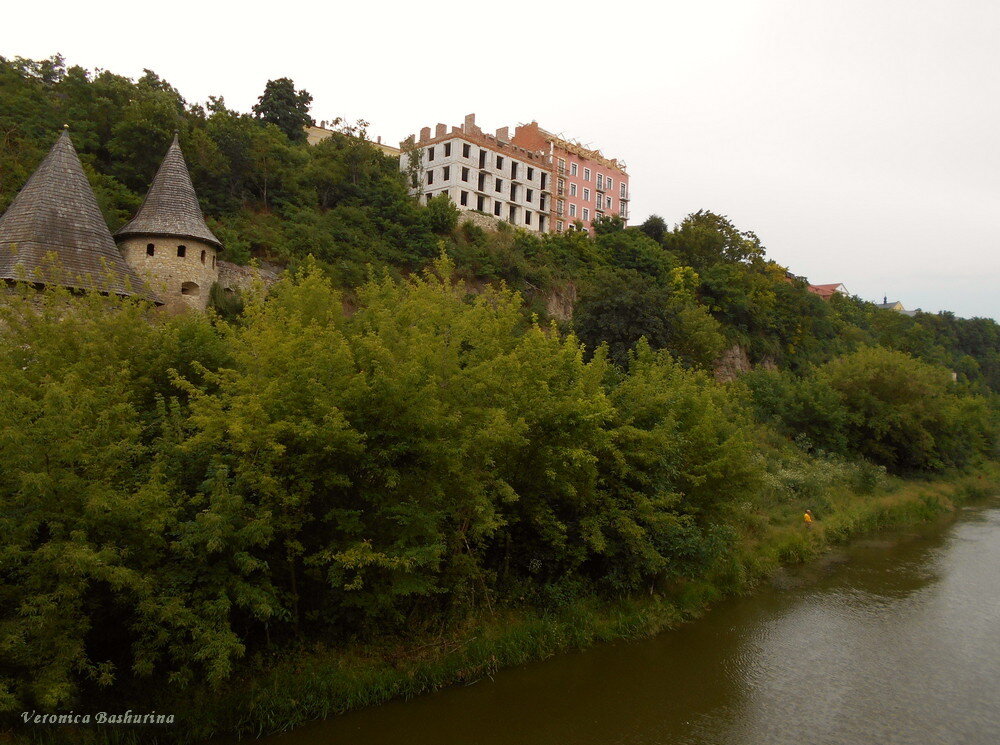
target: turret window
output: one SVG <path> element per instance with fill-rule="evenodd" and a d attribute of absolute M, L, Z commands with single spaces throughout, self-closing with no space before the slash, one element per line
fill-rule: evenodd
<path fill-rule="evenodd" d="M 151 243 L 148 243 L 146 247 L 146 254 L 149 256 L 154 256 L 155 252 L 155 244 Z"/>
<path fill-rule="evenodd" d="M 186 246 L 184 245 L 178 245 L 177 248 L 177 256 L 180 257 L 185 257 L 186 253 Z"/>
<path fill-rule="evenodd" d="M 205 264 L 206 260 L 206 251 L 202 249 L 200 256 L 200 260 L 202 264 Z"/>

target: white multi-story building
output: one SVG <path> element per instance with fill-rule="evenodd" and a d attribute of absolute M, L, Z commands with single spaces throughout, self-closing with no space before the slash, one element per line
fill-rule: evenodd
<path fill-rule="evenodd" d="M 427 200 L 444 193 L 462 210 L 474 211 L 500 219 L 531 231 L 544 232 L 550 229 L 552 170 L 549 156 L 513 144 L 510 140 L 508 127 L 501 128 L 493 135 L 485 134 L 475 123 L 475 114 L 469 114 L 461 127 L 452 127 L 451 131 L 443 124 L 438 123 L 432 136 L 430 127 L 422 128 L 418 140 L 415 136 L 402 143 L 401 170 L 412 175 L 417 183 L 410 183 L 411 192 Z M 419 163 L 412 163 L 411 158 L 417 158 Z"/>

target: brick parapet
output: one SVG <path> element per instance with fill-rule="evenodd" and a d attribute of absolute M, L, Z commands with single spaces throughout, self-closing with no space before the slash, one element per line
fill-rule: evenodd
<path fill-rule="evenodd" d="M 499 130 L 500 137 L 483 132 L 474 122 L 474 115 L 469 115 L 461 127 L 452 127 L 450 131 L 443 131 L 446 125 L 438 124 L 432 137 L 430 127 L 421 128 L 419 139 L 413 137 L 400 143 L 400 147 L 404 151 L 413 146 L 424 148 L 439 144 L 452 139 L 460 139 L 474 145 L 499 152 L 511 157 L 517 157 L 533 166 L 551 172 L 551 161 L 545 154 L 521 146 L 505 137 L 510 128 L 503 128 Z"/>

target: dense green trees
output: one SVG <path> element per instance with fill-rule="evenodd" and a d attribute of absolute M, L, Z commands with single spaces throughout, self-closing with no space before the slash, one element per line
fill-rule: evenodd
<path fill-rule="evenodd" d="M 952 380 L 948 369 L 922 362 L 903 352 L 877 347 L 864 347 L 852 353 L 835 358 L 800 377 L 786 373 L 758 371 L 744 378 L 762 419 L 774 422 L 790 437 L 798 438 L 805 446 L 843 455 L 860 456 L 898 472 L 910 472 L 964 465 L 980 454 L 992 452 L 996 446 L 997 414 L 984 396 L 971 395 Z"/>
<path fill-rule="evenodd" d="M 225 316 L 162 317 L 131 301 L 24 289 L 0 300 L 0 688 L 0 706 L 48 708 L 87 704 L 103 689 L 228 679 L 248 654 L 314 640 L 344 641 L 467 616 L 471 609 L 527 602 L 545 607 L 578 594 L 615 597 L 698 576 L 726 561 L 735 539 L 730 515 L 769 478 L 758 449 L 782 435 L 805 451 L 870 460 L 898 472 L 940 470 L 995 453 L 1000 327 L 989 319 L 962 320 L 949 314 L 902 316 L 850 297 L 823 302 L 765 256 L 760 239 L 713 212 L 697 212 L 673 228 L 655 216 L 636 229 L 609 217 L 588 234 L 534 235 L 502 224 L 496 232 L 458 223 L 456 207 L 440 197 L 423 206 L 409 196 L 400 167 L 348 128 L 312 147 L 300 142 L 286 119 L 230 111 L 221 97 L 193 106 L 151 71 L 138 80 L 66 67 L 56 58 L 41 62 L 0 60 L 0 208 L 6 205 L 67 121 L 112 229 L 132 215 L 175 128 L 179 133 L 205 208 L 230 260 L 273 259 L 291 268 L 269 295 L 215 301 Z M 761 367 L 735 384 L 719 384 L 710 373 L 723 348 L 739 343 Z M 575 307 L 559 325 L 544 318 L 556 290 Z M 287 82 L 297 101 L 270 104 L 307 112 L 308 101 Z"/>
<path fill-rule="evenodd" d="M 267 298 L 251 297 L 238 325 L 189 316 L 150 323 L 142 306 L 126 301 L 48 294 L 38 315 L 29 296 L 5 303 L 0 369 L 0 496 L 3 500 L 0 584 L 0 668 L 6 705 L 64 706 L 89 689 L 148 675 L 180 684 L 195 677 L 223 680 L 249 648 L 307 633 L 354 634 L 389 628 L 416 613 L 451 612 L 569 578 L 604 592 L 627 592 L 662 577 L 693 573 L 726 545 L 709 520 L 715 507 L 755 478 L 746 440 L 749 425 L 725 390 L 640 343 L 625 373 L 611 367 L 602 352 L 587 362 L 577 340 L 526 320 L 517 293 L 491 288 L 471 300 L 451 279 L 453 266 L 441 262 L 436 273 L 401 282 L 382 278 L 360 288 L 357 313 L 345 316 L 339 294 L 315 265 L 280 283 Z"/>
<path fill-rule="evenodd" d="M 756 456 L 754 413 L 809 448 L 865 457 L 899 471 L 961 465 L 995 448 L 996 418 L 983 397 L 969 396 L 944 370 L 899 352 L 867 347 L 817 367 L 806 376 L 762 371 L 746 377 L 746 387 L 721 384 L 640 339 L 616 366 L 603 345 L 589 359 L 577 338 L 529 319 L 519 294 L 498 286 L 470 296 L 445 259 L 433 271 L 401 280 L 377 278 L 357 289 L 353 314 L 317 262 L 308 262 L 264 296 L 251 295 L 235 322 L 197 315 L 158 319 L 133 301 L 25 289 L 0 305 L 0 501 L 0 702 L 7 708 L 76 706 L 99 691 L 140 681 L 226 680 L 249 652 L 308 638 L 343 639 L 404 628 L 415 619 L 459 618 L 481 604 L 548 602 L 582 593 L 615 596 L 702 573 L 726 556 L 733 540 L 727 513 L 762 484 L 764 460 Z M 689 292 L 698 275 L 675 269 L 673 294 Z"/>
<path fill-rule="evenodd" d="M 25 290 L 0 306 L 0 501 L 0 700 L 6 708 L 71 706 L 105 687 L 144 681 L 225 680 L 248 652 L 295 639 L 380 634 L 418 618 L 459 617 L 481 603 L 540 602 L 587 592 L 613 596 L 700 573 L 725 556 L 731 539 L 726 513 L 761 484 L 763 460 L 754 457 L 752 412 L 807 448 L 867 458 L 901 472 L 961 465 L 995 448 L 996 420 L 985 398 L 967 395 L 945 370 L 899 352 L 869 347 L 832 360 L 804 375 L 759 371 L 744 378 L 752 409 L 744 407 L 743 386 L 723 386 L 640 339 L 616 366 L 602 345 L 589 361 L 577 338 L 529 319 L 517 292 L 489 287 L 471 297 L 445 260 L 430 274 L 371 280 L 357 291 L 354 314 L 345 313 L 341 294 L 314 261 L 279 283 L 267 297 L 252 295 L 235 322 L 202 316 L 151 319 L 145 307 L 130 301 Z M 692 269 L 676 269 L 671 293 L 683 296 L 699 281 Z"/>
<path fill-rule="evenodd" d="M 478 281 L 504 279 L 544 314 L 555 291 L 579 298 L 574 328 L 592 350 L 603 341 L 609 343 L 611 360 L 621 365 L 639 337 L 693 366 L 709 367 L 721 348 L 739 343 L 754 361 L 801 372 L 864 345 L 889 347 L 946 367 L 983 389 L 1000 390 L 1000 326 L 988 319 L 962 320 L 948 314 L 904 316 L 846 297 L 823 302 L 766 257 L 760 239 L 721 215 L 702 210 L 672 228 L 655 215 L 638 228 L 627 228 L 615 217 L 599 221 L 593 237 L 579 231 L 541 237 L 512 229 L 489 233 L 468 225 L 456 227 L 454 207 L 439 198 L 424 206 L 409 197 L 400 164 L 363 140 L 366 125 L 344 126 L 317 146 L 307 146 L 298 135 L 308 118 L 309 96 L 286 79 L 270 80 L 254 116 L 230 110 L 220 96 L 203 106 L 186 102 L 173 87 L 148 70 L 137 82 L 105 71 L 91 73 L 55 58 L 38 62 L 0 59 L 0 209 L 4 208 L 47 150 L 62 124 L 68 123 L 111 229 L 116 229 L 135 212 L 173 133 L 177 129 L 209 222 L 225 244 L 224 258 L 242 263 L 254 256 L 290 265 L 312 254 L 342 288 L 362 285 L 371 270 L 412 271 L 426 267 L 444 248 L 463 276 Z M 697 279 L 678 295 L 672 270 L 689 266 Z"/>
<path fill-rule="evenodd" d="M 311 252 L 331 264 L 347 284 L 358 284 L 366 279 L 366 264 L 420 266 L 438 253 L 429 213 L 409 198 L 397 164 L 348 128 L 314 147 L 305 145 L 301 125 L 308 122 L 309 96 L 285 79 L 270 82 L 253 116 L 228 109 L 223 98 L 211 98 L 206 107 L 186 103 L 177 91 L 149 71 L 136 82 L 107 72 L 90 73 L 78 67 L 66 68 L 60 57 L 41 62 L 0 59 L 0 209 L 4 209 L 47 151 L 63 124 L 68 125 L 112 231 L 133 216 L 176 129 L 209 221 L 225 242 L 224 258 L 243 263 L 253 254 L 288 263 Z M 335 256 L 330 247 L 343 241 L 350 247 Z"/>
<path fill-rule="evenodd" d="M 307 138 L 303 128 L 313 123 L 309 113 L 312 96 L 305 89 L 296 91 L 293 81 L 289 78 L 280 78 L 267 82 L 263 93 L 253 107 L 253 114 L 262 121 L 275 125 L 293 142 L 302 142 Z"/>

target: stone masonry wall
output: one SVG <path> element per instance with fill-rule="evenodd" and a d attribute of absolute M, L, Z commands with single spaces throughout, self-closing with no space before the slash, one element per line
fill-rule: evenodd
<path fill-rule="evenodd" d="M 493 231 L 497 230 L 497 224 L 502 221 L 497 217 L 479 212 L 471 211 L 465 211 L 460 214 L 458 221 L 459 226 L 466 221 L 488 231 Z"/>
<path fill-rule="evenodd" d="M 245 291 L 250 289 L 255 283 L 260 282 L 267 288 L 279 279 L 281 271 L 279 267 L 262 263 L 258 266 L 244 266 L 225 261 L 218 261 L 218 282 L 225 290 L 236 291 Z"/>
<path fill-rule="evenodd" d="M 136 236 L 120 241 L 119 246 L 128 264 L 143 278 L 149 282 L 150 287 L 169 308 L 203 310 L 207 307 L 211 285 L 218 280 L 217 253 L 213 246 L 198 239 L 155 236 Z M 184 257 L 178 256 L 178 248 L 184 245 Z M 147 248 L 152 243 L 153 256 L 148 255 Z"/>

